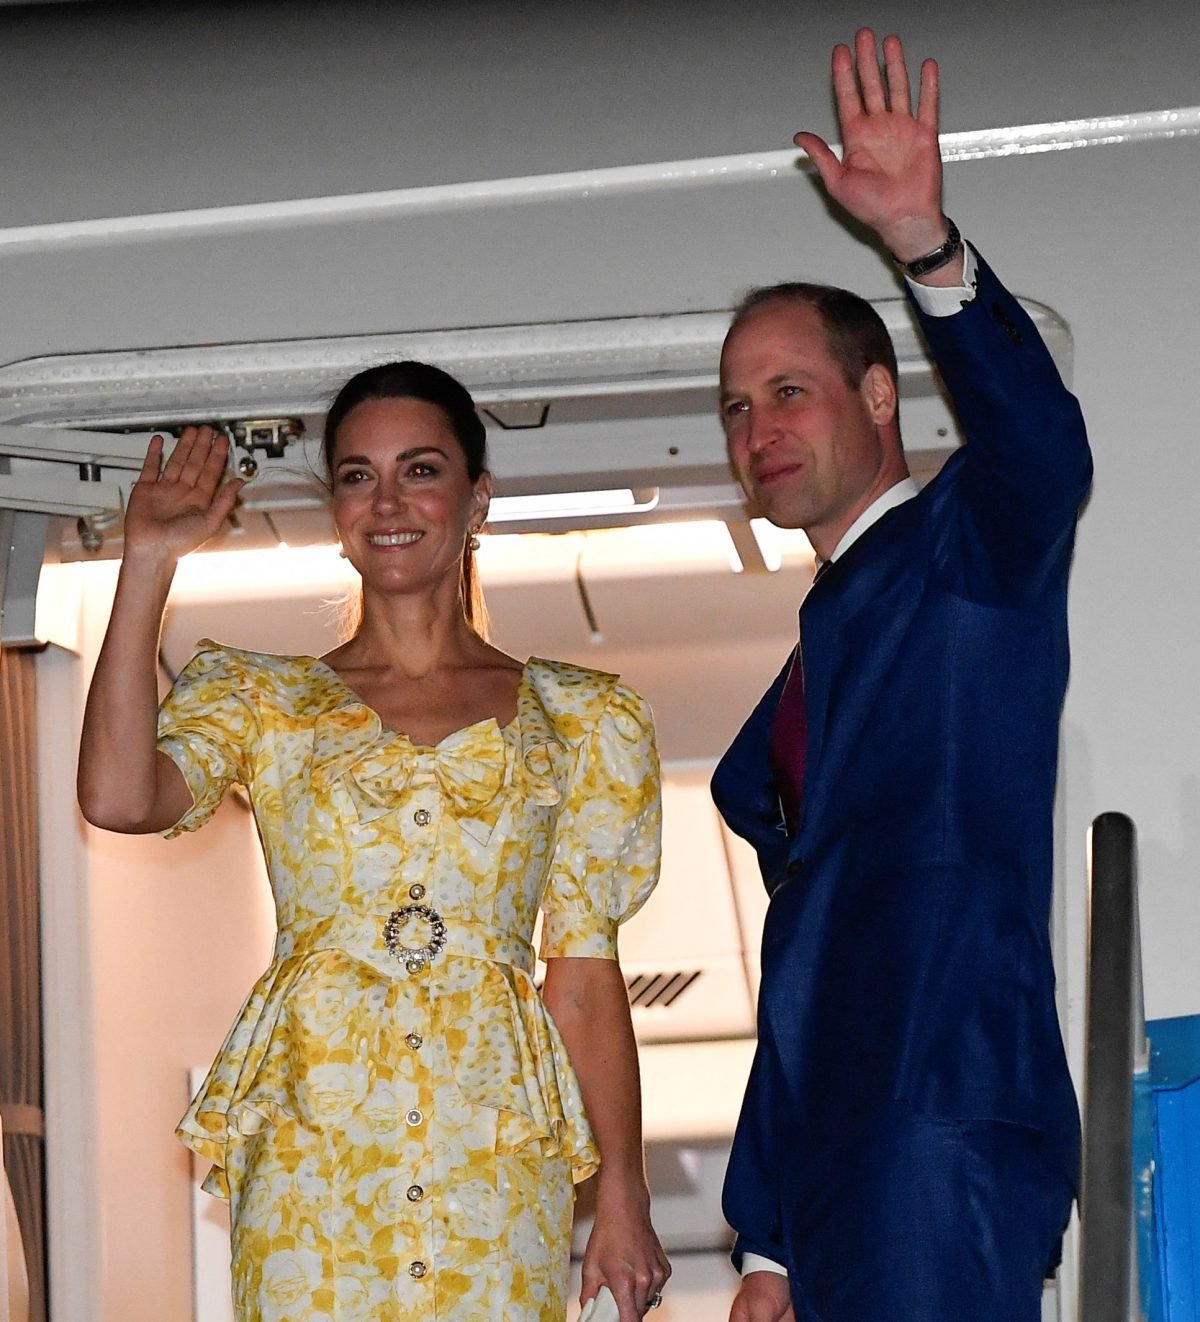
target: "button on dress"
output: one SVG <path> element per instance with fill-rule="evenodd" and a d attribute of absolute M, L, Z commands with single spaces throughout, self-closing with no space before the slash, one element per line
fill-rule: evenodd
<path fill-rule="evenodd" d="M 543 910 L 541 957 L 616 958 L 616 928 L 643 904 L 657 880 L 661 819 L 659 774 L 650 715 L 644 701 L 610 674 L 534 658 L 521 671 L 517 718 L 502 729 L 493 719 L 471 725 L 427 748 L 387 729 L 327 665 L 314 658 L 259 654 L 205 642 L 171 689 L 159 716 L 159 747 L 181 768 L 195 802 L 167 836 L 202 826 L 234 782 L 246 787 L 254 809 L 276 906 L 278 929 L 273 962 L 253 989 L 177 1133 L 212 1166 L 205 1188 L 230 1200 L 235 1310 L 240 1322 L 493 1322 L 558 1322 L 565 1312 L 573 1185 L 597 1169 L 599 1158 L 566 1049 L 532 982 L 534 918 Z"/>

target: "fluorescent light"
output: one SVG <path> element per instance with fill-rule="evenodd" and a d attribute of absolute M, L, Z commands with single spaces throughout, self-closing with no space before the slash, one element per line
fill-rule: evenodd
<path fill-rule="evenodd" d="M 644 524 L 583 532 L 485 537 L 479 553 L 481 577 L 485 590 L 490 579 L 498 582 L 533 581 L 575 575 L 581 556 L 589 572 L 646 574 L 713 570 L 723 565 L 739 573 L 742 566 L 726 524 L 718 519 Z M 357 587 L 360 579 L 350 562 L 340 556 L 338 546 L 326 544 L 297 547 L 282 545 L 265 549 L 196 552 L 182 558 L 178 566 L 172 591 L 186 598 L 233 599 L 270 592 L 301 595 L 315 590 L 334 596 Z M 780 533 L 788 541 L 803 534 Z M 613 493 L 572 493 L 579 495 L 601 495 Z"/>
<path fill-rule="evenodd" d="M 629 488 L 621 488 L 492 498 L 489 508 L 488 524 L 530 519 L 577 518 L 583 516 L 602 516 L 645 512 L 655 509 L 660 496 L 657 489 L 649 493 L 637 493 Z"/>
<path fill-rule="evenodd" d="M 741 565 L 727 527 L 721 520 L 697 520 L 663 523 L 648 523 L 604 530 L 590 530 L 583 534 L 580 552 L 584 574 L 628 575 L 665 574 L 682 571 L 714 571 L 724 567 L 735 570 Z"/>
<path fill-rule="evenodd" d="M 803 530 L 779 528 L 762 517 L 750 520 L 750 528 L 768 570 L 774 572 L 780 569 L 785 561 L 813 560 L 813 553 L 811 544 Z"/>
<path fill-rule="evenodd" d="M 272 548 L 228 551 L 199 551 L 186 556 L 179 561 L 172 591 L 190 597 L 234 597 L 259 594 L 264 590 L 304 593 L 316 588 L 336 592 L 358 584 L 358 575 L 349 562 L 341 557 L 337 546 L 328 544 L 302 547 L 277 546 Z"/>
<path fill-rule="evenodd" d="M 778 529 L 766 519 L 759 518 L 750 520 L 750 529 L 768 572 L 776 572 L 781 568 L 783 560 L 783 551 Z"/>

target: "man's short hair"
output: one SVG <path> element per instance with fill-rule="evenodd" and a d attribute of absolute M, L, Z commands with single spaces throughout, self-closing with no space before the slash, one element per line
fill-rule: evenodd
<path fill-rule="evenodd" d="M 882 319 L 870 303 L 852 292 L 832 286 L 802 282 L 785 282 L 753 288 L 743 298 L 735 310 L 729 334 L 759 308 L 776 304 L 793 304 L 812 307 L 820 317 L 830 355 L 840 366 L 847 385 L 854 389 L 860 385 L 867 369 L 876 363 L 885 367 L 898 385 L 899 378 L 895 348 Z"/>

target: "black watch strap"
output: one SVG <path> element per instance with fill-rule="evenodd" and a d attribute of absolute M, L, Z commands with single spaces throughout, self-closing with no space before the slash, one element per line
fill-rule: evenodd
<path fill-rule="evenodd" d="M 950 263 L 962 248 L 961 235 L 954 221 L 947 217 L 948 233 L 945 242 L 933 251 L 909 262 L 895 260 L 907 276 L 916 278 L 936 270 Z"/>

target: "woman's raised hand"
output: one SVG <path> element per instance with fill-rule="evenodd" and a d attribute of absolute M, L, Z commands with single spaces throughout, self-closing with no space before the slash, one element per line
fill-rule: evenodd
<path fill-rule="evenodd" d="M 153 436 L 141 471 L 129 497 L 124 523 L 125 557 L 144 555 L 173 562 L 197 548 L 214 535 L 231 512 L 244 481 L 236 478 L 224 482 L 229 445 L 227 438 L 210 426 L 186 426 L 164 465 L 164 440 L 160 435 Z"/>

